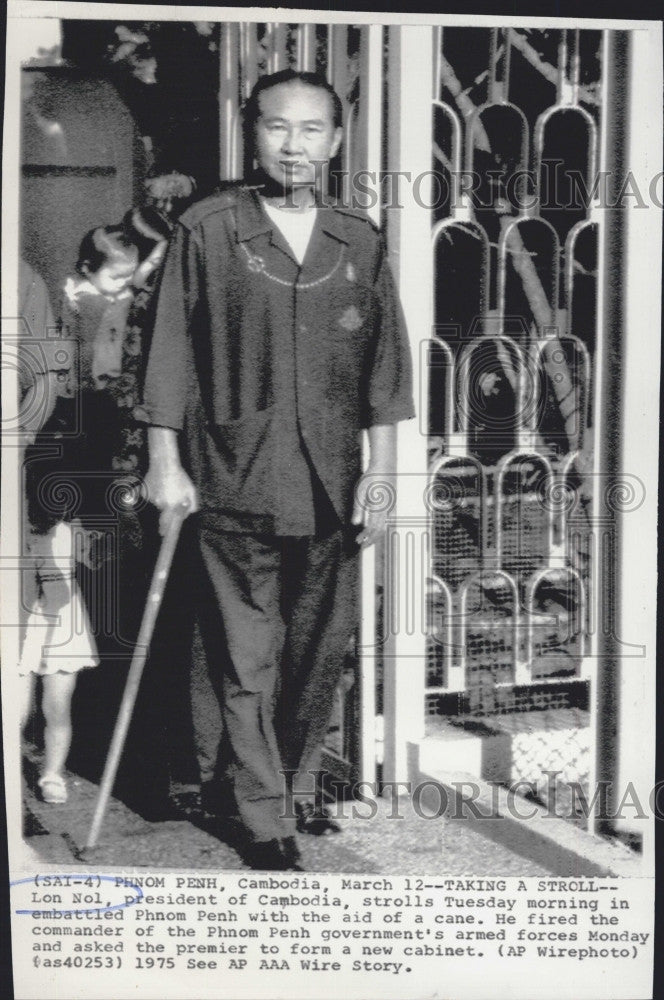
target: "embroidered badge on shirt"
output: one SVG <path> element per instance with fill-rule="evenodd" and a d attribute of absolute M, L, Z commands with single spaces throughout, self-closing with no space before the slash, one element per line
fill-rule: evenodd
<path fill-rule="evenodd" d="M 355 305 L 351 305 L 344 311 L 338 321 L 340 326 L 352 333 L 362 327 L 363 319 Z"/>

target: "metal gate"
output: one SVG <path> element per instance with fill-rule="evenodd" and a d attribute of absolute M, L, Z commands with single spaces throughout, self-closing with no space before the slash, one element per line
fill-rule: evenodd
<path fill-rule="evenodd" d="M 528 780 L 546 801 L 552 773 L 561 776 L 557 791 L 576 781 L 587 790 L 591 766 L 589 683 L 592 676 L 596 571 L 593 561 L 593 510 L 599 481 L 595 456 L 597 374 L 603 363 L 602 331 L 597 329 L 598 229 L 591 192 L 596 175 L 602 79 L 601 32 L 593 31 L 437 28 L 434 43 L 433 168 L 439 198 L 433 208 L 434 334 L 429 350 L 429 433 L 433 552 L 425 700 L 429 731 L 435 732 L 441 718 L 458 725 L 509 737 L 511 754 L 503 769 L 504 781 Z"/>

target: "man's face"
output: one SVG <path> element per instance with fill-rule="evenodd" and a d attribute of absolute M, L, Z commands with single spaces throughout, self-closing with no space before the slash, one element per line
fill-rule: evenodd
<path fill-rule="evenodd" d="M 342 129 L 334 126 L 332 98 L 325 90 L 295 81 L 274 85 L 259 96 L 261 113 L 255 125 L 255 149 L 259 165 L 267 175 L 285 189 L 313 186 L 322 168 L 337 152 L 341 141 Z"/>

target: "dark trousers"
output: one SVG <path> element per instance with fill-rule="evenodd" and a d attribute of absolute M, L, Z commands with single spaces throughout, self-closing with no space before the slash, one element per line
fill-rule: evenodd
<path fill-rule="evenodd" d="M 225 778 L 230 779 L 239 817 L 257 842 L 293 834 L 288 792 L 289 784 L 281 771 L 295 771 L 294 790 L 313 789 L 313 777 L 308 772 L 317 768 L 321 741 L 325 735 L 350 636 L 356 623 L 357 575 L 357 546 L 345 531 L 338 530 L 321 539 L 262 536 L 222 532 L 206 519 L 200 525 L 201 554 L 211 592 L 202 611 L 208 659 L 214 680 L 221 680 L 224 739 Z"/>
<path fill-rule="evenodd" d="M 163 599 L 118 772 L 116 792 L 130 807 L 150 819 L 159 819 L 168 814 L 169 786 L 200 783 L 191 705 L 191 654 L 195 612 L 200 600 L 198 585 L 201 573 L 196 557 L 197 536 L 192 517 L 185 522 Z M 78 565 L 78 577 L 91 621 L 101 659 L 99 668 L 80 672 L 72 707 L 74 730 L 70 760 L 73 770 L 98 782 L 109 747 L 160 544 L 155 508 L 149 507 L 138 516 L 120 517 L 110 554 L 111 558 L 94 570 Z"/>

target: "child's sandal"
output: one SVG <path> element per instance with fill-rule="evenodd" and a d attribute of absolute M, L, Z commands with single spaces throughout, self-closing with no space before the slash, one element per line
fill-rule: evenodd
<path fill-rule="evenodd" d="M 61 776 L 53 774 L 46 774 L 39 779 L 38 784 L 41 790 L 41 797 L 44 802 L 50 804 L 62 804 L 66 803 L 68 798 L 66 782 Z"/>

